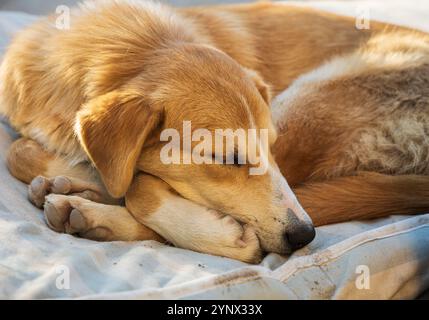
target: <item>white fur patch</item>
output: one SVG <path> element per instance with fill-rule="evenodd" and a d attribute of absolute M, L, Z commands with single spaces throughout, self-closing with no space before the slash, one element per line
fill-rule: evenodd
<path fill-rule="evenodd" d="M 355 55 L 348 55 L 335 58 L 312 71 L 301 76 L 296 80 L 292 84 L 289 88 L 275 98 L 272 103 L 272 113 L 274 122 L 277 127 L 281 127 L 282 120 L 284 121 L 288 106 L 292 105 L 297 99 L 302 98 L 309 94 L 324 82 L 333 80 L 362 70 L 365 64 L 361 56 Z"/>
<path fill-rule="evenodd" d="M 274 99 L 272 105 L 272 113 L 274 122 L 277 127 L 280 127 L 285 118 L 288 109 L 298 99 L 302 99 L 327 82 L 337 80 L 344 77 L 356 76 L 368 70 L 387 69 L 404 69 L 415 64 L 420 61 L 428 60 L 427 42 L 415 36 L 404 37 L 393 34 L 382 34 L 371 39 L 365 47 L 357 50 L 351 54 L 335 57 L 317 68 L 301 76 L 294 81 L 290 87 Z M 407 46 L 412 44 L 409 51 L 399 50 L 400 46 Z M 413 39 L 418 41 L 412 43 Z M 383 47 L 384 43 L 387 48 Z M 420 50 L 424 46 L 424 50 Z"/>
<path fill-rule="evenodd" d="M 30 129 L 28 134 L 30 138 L 36 141 L 40 144 L 44 146 L 48 145 L 49 140 L 48 140 L 47 136 L 42 129 L 35 127 Z"/>
<path fill-rule="evenodd" d="M 179 197 L 164 197 L 161 206 L 155 211 L 144 216 L 144 224 L 178 247 L 205 253 L 219 255 L 245 261 L 250 261 L 257 260 L 260 254 L 260 249 L 258 240 L 253 230 L 244 228 L 232 217 L 223 215 L 215 211 Z"/>
<path fill-rule="evenodd" d="M 272 189 L 274 194 L 282 194 L 282 201 L 273 201 L 271 202 L 277 206 L 273 208 L 273 211 L 278 212 L 287 212 L 287 209 L 291 209 L 294 213 L 299 222 L 303 224 L 312 225 L 312 221 L 310 217 L 306 212 L 299 202 L 296 196 L 281 173 L 277 170 L 270 169 L 269 172 L 271 180 Z"/>

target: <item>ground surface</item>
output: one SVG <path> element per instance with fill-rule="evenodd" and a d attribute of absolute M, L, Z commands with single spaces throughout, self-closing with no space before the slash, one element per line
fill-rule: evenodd
<path fill-rule="evenodd" d="M 35 14 L 44 14 L 55 10 L 56 6 L 61 5 L 72 5 L 80 1 L 76 0 L 0 0 L 0 10 L 5 10 L 22 11 Z M 179 6 L 198 5 L 205 4 L 228 3 L 247 2 L 251 2 L 251 0 L 160 0 L 164 2 Z"/>

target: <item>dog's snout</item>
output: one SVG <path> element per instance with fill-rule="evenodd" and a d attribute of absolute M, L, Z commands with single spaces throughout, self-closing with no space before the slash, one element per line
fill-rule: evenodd
<path fill-rule="evenodd" d="M 314 239 L 316 234 L 315 229 L 312 225 L 308 225 L 304 224 L 297 227 L 292 228 L 290 231 L 285 232 L 285 239 L 291 248 L 291 249 L 296 250 L 301 248 L 305 246 L 310 243 Z"/>
<path fill-rule="evenodd" d="M 293 210 L 289 209 L 288 212 L 288 223 L 289 225 L 284 235 L 284 237 L 291 249 L 296 250 L 301 248 L 312 242 L 316 235 L 315 227 L 310 223 L 301 221 L 297 216 Z"/>

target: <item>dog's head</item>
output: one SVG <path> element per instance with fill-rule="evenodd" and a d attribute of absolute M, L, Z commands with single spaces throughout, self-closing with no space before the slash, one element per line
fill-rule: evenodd
<path fill-rule="evenodd" d="M 308 243 L 315 237 L 311 220 L 301 206 L 277 167 L 270 149 L 276 139 L 276 131 L 271 120 L 269 105 L 270 96 L 269 89 L 257 73 L 242 67 L 223 52 L 209 46 L 185 44 L 179 44 L 155 51 L 145 66 L 143 72 L 119 88 L 89 102 L 78 115 L 77 130 L 82 144 L 100 173 L 109 192 L 116 197 L 122 197 L 126 192 L 136 171 L 140 170 L 156 176 L 167 182 L 183 197 L 228 214 L 243 222 L 250 224 L 255 228 L 263 248 L 269 252 L 287 253 Z M 245 144 L 240 144 L 239 138 L 231 139 L 229 147 L 224 137 L 218 138 L 220 129 L 245 133 Z M 174 148 L 169 149 L 175 136 L 181 151 L 175 161 L 171 161 Z M 191 143 L 185 151 L 186 140 Z"/>

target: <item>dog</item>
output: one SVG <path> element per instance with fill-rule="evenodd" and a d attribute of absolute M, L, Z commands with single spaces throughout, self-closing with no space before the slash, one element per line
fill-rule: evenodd
<path fill-rule="evenodd" d="M 8 168 L 15 177 L 29 184 L 29 198 L 37 207 L 43 207 L 47 223 L 53 230 L 101 241 L 166 240 L 179 247 L 254 263 L 260 262 L 263 252 L 288 254 L 310 243 L 315 237 L 315 226 L 352 220 L 382 217 L 392 214 L 417 214 L 429 209 L 429 36 L 422 32 L 372 21 L 370 30 L 357 30 L 354 19 L 298 6 L 268 3 L 176 9 L 152 2 L 107 0 L 85 3 L 72 12 L 70 30 L 55 28 L 55 16 L 43 19 L 17 35 L 8 49 L 0 68 L 0 112 L 22 136 L 9 149 Z M 269 149 L 263 151 L 260 135 L 253 138 L 257 154 L 266 159 L 267 171 L 260 175 L 248 175 L 253 164 L 164 164 L 159 157 L 165 144 L 159 136 L 170 127 L 183 134 L 183 121 L 190 121 L 193 127 L 213 132 L 217 129 L 265 129 Z M 240 157 L 236 146 L 233 157 Z"/>

